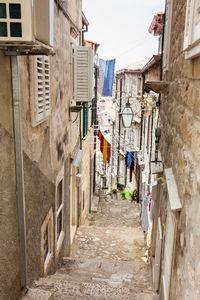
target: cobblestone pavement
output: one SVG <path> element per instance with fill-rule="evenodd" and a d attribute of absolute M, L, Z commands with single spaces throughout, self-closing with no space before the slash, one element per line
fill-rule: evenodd
<path fill-rule="evenodd" d="M 98 212 L 90 214 L 87 222 L 79 228 L 73 244 L 71 257 L 76 258 L 109 258 L 118 260 L 141 261 L 143 260 L 147 249 L 146 248 L 145 235 L 142 231 L 140 224 L 140 211 L 138 203 L 125 200 L 102 199 L 99 203 Z"/>
<path fill-rule="evenodd" d="M 78 300 L 80 299 L 85 300 L 95 299 L 100 300 L 152 300 L 156 299 L 152 291 L 150 266 L 144 263 L 134 262 L 120 261 L 108 259 L 74 259 L 66 258 L 61 269 L 54 275 L 46 278 L 42 278 L 37 282 L 35 284 L 36 289 L 43 290 L 50 293 L 53 298 L 48 298 L 46 299 L 61 300 L 71 299 Z"/>
<path fill-rule="evenodd" d="M 124 200 L 105 199 L 100 201 L 97 212 L 90 215 L 86 224 L 79 227 L 72 248 L 72 254 L 70 258 L 64 258 L 62 266 L 55 274 L 41 279 L 34 283 L 34 289 L 30 290 L 34 297 L 26 298 L 22 300 L 60 300 L 75 299 L 88 300 L 92 299 L 103 300 L 158 300 L 157 296 L 153 293 L 152 284 L 151 268 L 150 264 L 143 262 L 142 258 L 145 254 L 145 237 L 140 227 L 139 217 L 140 215 L 139 205 L 137 203 Z"/>

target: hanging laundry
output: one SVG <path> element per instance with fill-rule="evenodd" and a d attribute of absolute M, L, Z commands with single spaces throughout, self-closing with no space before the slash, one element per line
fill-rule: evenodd
<path fill-rule="evenodd" d="M 103 162 L 106 163 L 107 159 L 107 142 L 104 138 L 103 149 Z"/>
<path fill-rule="evenodd" d="M 101 131 L 99 131 L 99 135 L 100 145 L 100 150 L 103 154 L 103 149 L 104 137 Z"/>
<path fill-rule="evenodd" d="M 151 202 L 150 213 L 150 220 L 153 221 L 154 215 L 154 202 L 152 198 Z"/>
<path fill-rule="evenodd" d="M 134 156 L 133 157 L 134 152 L 128 152 L 127 150 L 126 159 L 126 164 L 127 168 L 130 168 L 133 160 Z"/>
<path fill-rule="evenodd" d="M 98 89 L 98 93 L 103 96 L 112 96 L 113 85 L 114 79 L 115 63 L 115 59 L 111 60 L 106 60 L 100 59 L 99 62 L 99 72 Z"/>
<path fill-rule="evenodd" d="M 111 144 L 106 140 L 101 131 L 99 131 L 100 148 L 100 150 L 103 154 L 103 161 L 105 164 L 107 160 L 108 163 L 110 163 L 111 155 Z"/>

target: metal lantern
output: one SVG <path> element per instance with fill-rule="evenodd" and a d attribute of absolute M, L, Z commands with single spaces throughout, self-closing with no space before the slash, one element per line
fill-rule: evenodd
<path fill-rule="evenodd" d="M 122 118 L 123 126 L 126 128 L 132 127 L 131 126 L 133 118 L 133 111 L 131 107 L 129 101 L 128 103 L 127 101 L 126 106 L 123 110 L 121 116 L 122 114 Z"/>

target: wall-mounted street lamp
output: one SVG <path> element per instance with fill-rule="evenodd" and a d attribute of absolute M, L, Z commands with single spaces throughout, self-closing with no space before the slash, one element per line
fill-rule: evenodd
<path fill-rule="evenodd" d="M 158 159 L 158 144 L 160 140 L 161 134 L 161 129 L 162 128 L 158 127 L 156 128 L 155 129 L 155 139 L 156 137 L 155 142 L 155 160 L 157 163 Z"/>
<path fill-rule="evenodd" d="M 162 128 L 159 127 L 155 128 L 155 136 L 156 138 L 155 143 L 159 143 L 159 142 L 161 135 L 161 129 Z"/>
<path fill-rule="evenodd" d="M 134 114 L 129 102 L 129 98 L 128 101 L 126 104 L 126 105 L 121 114 L 122 118 L 123 126 L 126 128 L 130 128 L 132 123 L 133 117 Z"/>

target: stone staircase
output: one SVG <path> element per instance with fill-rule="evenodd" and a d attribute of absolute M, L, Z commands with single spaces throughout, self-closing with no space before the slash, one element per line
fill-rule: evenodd
<path fill-rule="evenodd" d="M 62 266 L 55 274 L 38 280 L 29 291 L 26 296 L 22 297 L 21 300 L 54 300 L 81 299 L 85 300 L 89 299 L 106 300 L 121 300 L 125 299 L 136 300 L 158 300 L 157 296 L 153 293 L 152 286 L 152 280 L 151 276 L 150 265 L 145 263 L 139 262 L 121 261 L 109 259 L 94 259 L 96 258 L 80 259 L 64 258 Z"/>

